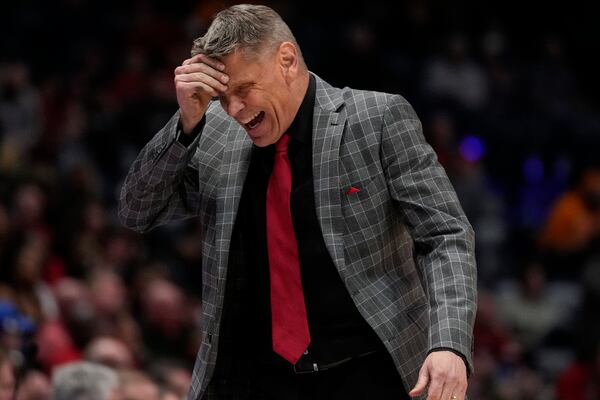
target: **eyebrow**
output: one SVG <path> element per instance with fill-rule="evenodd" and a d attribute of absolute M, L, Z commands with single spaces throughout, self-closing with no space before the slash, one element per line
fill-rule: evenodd
<path fill-rule="evenodd" d="M 253 81 L 245 81 L 247 82 L 242 82 L 238 84 L 233 86 L 236 90 L 243 89 L 244 89 L 250 86 L 254 85 L 255 82 Z"/>
<path fill-rule="evenodd" d="M 234 83 L 233 85 L 229 84 L 230 90 L 229 89 L 228 92 L 233 91 L 233 92 L 241 90 L 246 88 L 255 84 L 255 81 L 243 81 L 239 83 Z M 216 97 L 221 99 L 221 95 L 220 95 Z"/>

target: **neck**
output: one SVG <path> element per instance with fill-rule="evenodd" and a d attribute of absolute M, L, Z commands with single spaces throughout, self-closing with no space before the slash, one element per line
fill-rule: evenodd
<path fill-rule="evenodd" d="M 309 72 L 305 69 L 292 84 L 292 97 L 291 95 L 292 109 L 294 111 L 292 120 L 288 122 L 291 124 L 293 120 L 296 116 L 307 92 L 309 83 Z M 289 128 L 289 126 L 285 129 Z"/>

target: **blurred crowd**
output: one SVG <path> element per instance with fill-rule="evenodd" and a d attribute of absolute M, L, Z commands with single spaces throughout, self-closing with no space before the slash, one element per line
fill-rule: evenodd
<path fill-rule="evenodd" d="M 0 62 L 0 399 L 47 400 L 57 381 L 72 382 L 74 376 L 94 376 L 129 399 L 180 399 L 185 396 L 198 344 L 202 257 L 196 221 L 173 224 L 142 236 L 121 228 L 116 218 L 116 203 L 122 179 L 138 151 L 177 109 L 172 70 L 188 56 L 192 40 L 205 30 L 213 13 L 231 2 L 186 0 L 175 3 L 144 0 L 113 2 L 62 0 L 54 2 L 21 1 L 3 5 Z M 333 84 L 402 94 L 412 103 L 423 122 L 424 132 L 452 180 L 476 233 L 480 299 L 475 329 L 475 372 L 470 381 L 469 395 L 477 400 L 600 400 L 600 159 L 596 158 L 600 143 L 600 80 L 586 63 L 580 39 L 600 41 L 584 8 L 575 19 L 529 11 L 549 23 L 535 29 L 493 0 L 488 11 L 476 4 L 409 0 L 390 11 L 388 3 L 379 0 L 349 6 L 267 1 L 284 16 L 295 32 L 310 69 Z M 54 373 L 77 361 L 75 372 Z"/>

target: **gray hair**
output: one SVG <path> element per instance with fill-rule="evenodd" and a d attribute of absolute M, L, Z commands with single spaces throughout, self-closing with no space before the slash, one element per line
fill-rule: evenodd
<path fill-rule="evenodd" d="M 114 390 L 118 389 L 119 385 L 119 379 L 115 371 L 105 366 L 88 362 L 75 362 L 58 368 L 53 375 L 52 382 L 52 391 L 51 400 L 108 400 Z"/>
<path fill-rule="evenodd" d="M 239 49 L 249 58 L 254 59 L 265 50 L 273 50 L 280 44 L 284 42 L 292 42 L 298 50 L 300 60 L 302 60 L 300 49 L 295 38 L 287 24 L 282 20 L 281 16 L 272 9 L 263 5 L 240 4 L 225 9 L 216 14 L 205 35 L 194 40 L 191 52 L 192 56 L 199 54 L 205 54 L 210 57 L 219 58 L 230 54 Z"/>

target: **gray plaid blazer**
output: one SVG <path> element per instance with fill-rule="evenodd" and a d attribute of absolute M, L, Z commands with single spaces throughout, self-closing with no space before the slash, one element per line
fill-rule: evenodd
<path fill-rule="evenodd" d="M 334 88 L 317 76 L 313 126 L 313 174 L 316 211 L 327 248 L 358 310 L 381 339 L 392 357 L 407 390 L 416 383 L 418 372 L 429 350 L 438 347 L 452 348 L 464 355 L 472 371 L 472 333 L 476 307 L 476 270 L 474 256 L 474 235 L 447 177 L 430 146 L 424 140 L 420 122 L 412 107 L 401 96 L 375 92 Z M 231 237 L 253 145 L 245 131 L 214 102 L 208 109 L 204 130 L 188 148 L 177 141 L 178 112 L 145 146 L 131 167 L 121 191 L 119 215 L 123 225 L 142 232 L 169 221 L 191 217 L 199 217 L 202 229 L 202 335 L 189 394 L 189 400 L 201 399 L 213 373 L 217 352 Z M 360 190 L 348 192 L 351 186 Z"/>

